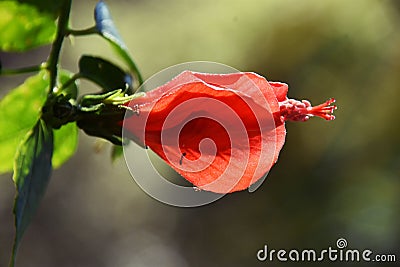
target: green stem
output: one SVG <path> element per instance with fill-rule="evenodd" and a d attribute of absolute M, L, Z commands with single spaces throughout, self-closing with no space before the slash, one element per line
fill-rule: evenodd
<path fill-rule="evenodd" d="M 31 66 L 15 69 L 1 69 L 0 71 L 0 75 L 11 75 L 27 73 L 40 71 L 41 70 L 45 68 L 44 64 L 40 64 L 42 65 L 37 65 Z"/>
<path fill-rule="evenodd" d="M 71 2 L 73 0 L 64 0 L 61 8 L 60 9 L 60 15 L 58 19 L 57 32 L 55 41 L 53 43 L 52 47 L 48 61 L 48 69 L 50 73 L 50 81 L 49 94 L 51 94 L 57 82 L 58 69 L 59 57 L 65 35 L 66 36 L 67 32 L 69 17 L 70 16 Z"/>
<path fill-rule="evenodd" d="M 61 86 L 60 91 L 62 91 L 67 88 L 72 84 L 78 79 L 82 77 L 80 74 L 81 73 L 77 73 L 75 74 L 68 80 L 63 84 Z"/>
<path fill-rule="evenodd" d="M 79 36 L 83 36 L 93 34 L 97 34 L 98 32 L 97 27 L 95 26 L 85 29 L 81 30 L 78 30 L 68 29 L 66 33 L 68 35 Z"/>

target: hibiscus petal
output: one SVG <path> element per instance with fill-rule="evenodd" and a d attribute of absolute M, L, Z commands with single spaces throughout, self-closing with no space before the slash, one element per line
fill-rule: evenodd
<path fill-rule="evenodd" d="M 269 82 L 273 89 L 273 91 L 276 97 L 279 102 L 285 101 L 287 98 L 288 89 L 288 85 L 286 83 L 276 82 Z"/>
<path fill-rule="evenodd" d="M 125 120 L 124 127 L 128 129 L 137 140 L 146 144 L 186 179 L 199 188 L 219 193 L 233 192 L 245 189 L 265 175 L 276 161 L 285 139 L 285 130 L 283 121 L 275 115 L 279 113 L 279 105 L 273 87 L 262 77 L 253 73 L 240 73 L 219 75 L 195 73 L 187 71 L 178 76 L 170 82 L 150 92 L 144 97 L 133 100 L 129 105 L 138 110 L 137 116 L 133 116 Z"/>

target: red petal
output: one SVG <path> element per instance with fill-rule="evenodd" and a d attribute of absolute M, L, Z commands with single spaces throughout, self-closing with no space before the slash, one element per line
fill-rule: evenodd
<path fill-rule="evenodd" d="M 285 130 L 283 122 L 275 116 L 280 113 L 276 90 L 264 78 L 252 73 L 242 73 L 218 75 L 184 72 L 168 83 L 150 92 L 144 97 L 133 100 L 129 105 L 139 111 L 137 116 L 130 117 L 124 123 L 124 127 L 130 131 L 133 139 L 140 143 L 147 145 L 161 157 L 173 168 L 185 178 L 199 188 L 219 193 L 232 192 L 245 189 L 265 175 L 276 161 L 285 139 Z M 283 95 L 284 90 L 280 90 L 279 97 Z"/>
<path fill-rule="evenodd" d="M 288 87 L 289 86 L 285 83 L 277 82 L 269 82 L 269 83 L 272 87 L 276 97 L 279 102 L 281 102 L 287 99 Z"/>

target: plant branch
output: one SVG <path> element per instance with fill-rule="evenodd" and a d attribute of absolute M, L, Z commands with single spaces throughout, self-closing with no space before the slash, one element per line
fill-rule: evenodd
<path fill-rule="evenodd" d="M 97 34 L 98 32 L 98 31 L 95 25 L 91 27 L 86 29 L 78 30 L 68 29 L 66 33 L 67 37 L 69 35 L 77 36 L 81 36 L 93 34 Z"/>
<path fill-rule="evenodd" d="M 70 16 L 71 2 L 73 0 L 64 0 L 61 8 L 60 9 L 60 14 L 58 20 L 57 30 L 55 42 L 54 40 L 48 61 L 48 69 L 50 73 L 50 82 L 49 93 L 51 94 L 57 82 L 58 68 L 59 59 L 60 53 L 64 38 L 66 36 L 67 32 L 69 17 Z"/>
<path fill-rule="evenodd" d="M 60 91 L 62 91 L 67 88 L 76 81 L 76 80 L 81 78 L 82 77 L 80 73 L 77 73 L 75 74 L 68 80 L 63 84 L 61 86 Z"/>
<path fill-rule="evenodd" d="M 41 70 L 45 68 L 45 64 L 40 64 L 42 65 L 37 65 L 31 66 L 15 69 L 1 69 L 0 71 L 0 75 L 11 75 L 27 73 L 40 71 Z"/>

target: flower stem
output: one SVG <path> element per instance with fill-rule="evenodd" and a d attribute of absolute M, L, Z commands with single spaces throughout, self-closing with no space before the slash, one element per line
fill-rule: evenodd
<path fill-rule="evenodd" d="M 56 37 L 55 41 L 53 43 L 50 54 L 48 60 L 48 69 L 50 73 L 50 79 L 49 94 L 52 94 L 53 90 L 57 83 L 58 67 L 60 53 L 62 46 L 65 35 L 66 37 L 71 7 L 71 0 L 64 0 L 62 5 L 60 9 L 60 14 L 58 19 L 58 23 Z"/>
<path fill-rule="evenodd" d="M 78 30 L 68 29 L 66 33 L 66 35 L 81 36 L 83 36 L 93 34 L 97 34 L 98 32 L 98 31 L 95 25 L 91 27 L 86 29 Z"/>
<path fill-rule="evenodd" d="M 40 64 L 42 65 L 37 65 L 31 66 L 15 69 L 1 69 L 0 71 L 0 75 L 11 75 L 27 73 L 40 71 L 41 70 L 44 68 L 45 68 L 45 64 Z"/>
<path fill-rule="evenodd" d="M 75 74 L 68 80 L 63 84 L 61 86 L 60 91 L 61 91 L 66 88 L 67 88 L 76 81 L 76 80 L 81 78 L 82 76 L 81 77 L 80 73 L 76 73 L 78 74 Z"/>

